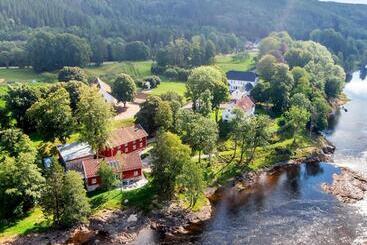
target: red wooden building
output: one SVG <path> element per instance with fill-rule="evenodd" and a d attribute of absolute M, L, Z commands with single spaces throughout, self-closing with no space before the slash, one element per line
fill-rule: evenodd
<path fill-rule="evenodd" d="M 117 153 L 124 153 L 126 154 L 143 149 L 147 146 L 147 139 L 148 135 L 146 131 L 139 124 L 134 126 L 128 127 L 118 129 L 111 132 L 109 139 L 107 143 L 107 147 L 99 153 L 102 156 L 109 157 L 116 156 Z"/>
<path fill-rule="evenodd" d="M 97 159 L 90 159 L 82 161 L 82 164 L 84 173 L 84 177 L 87 188 L 88 191 L 92 191 L 99 187 L 101 183 L 101 179 L 98 174 L 99 167 L 103 160 L 109 165 L 110 165 L 120 180 L 140 180 L 142 177 L 142 162 L 138 152 L 136 151 L 131 153 L 109 157 Z"/>

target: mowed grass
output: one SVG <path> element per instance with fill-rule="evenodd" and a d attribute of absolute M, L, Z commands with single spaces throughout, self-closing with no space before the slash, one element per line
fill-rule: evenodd
<path fill-rule="evenodd" d="M 91 66 L 84 69 L 88 75 L 88 76 L 93 77 L 99 77 L 103 80 L 105 80 L 110 83 L 118 74 L 123 73 L 129 74 L 131 76 L 135 79 L 139 79 L 151 75 L 151 69 L 152 61 L 138 61 L 136 62 L 109 62 L 105 63 L 100 66 Z"/>
<path fill-rule="evenodd" d="M 227 72 L 231 70 L 242 71 L 246 71 L 254 69 L 255 65 L 255 60 L 254 62 L 255 55 L 254 53 L 250 53 L 248 58 L 237 61 L 233 59 L 234 55 L 219 55 L 215 57 L 215 65 L 217 66 L 225 72 Z"/>
<path fill-rule="evenodd" d="M 184 95 L 186 91 L 186 83 L 178 81 L 163 81 L 159 86 L 158 84 L 157 88 L 154 88 L 151 93 L 153 95 L 160 95 L 167 92 L 172 91 L 177 93 L 180 95 L 184 96 Z"/>
<path fill-rule="evenodd" d="M 21 69 L 15 68 L 8 69 L 2 68 L 0 70 L 0 82 L 29 82 L 34 81 L 51 82 L 55 81 L 57 78 L 57 74 L 55 73 L 41 73 L 39 74 L 35 72 L 30 68 Z"/>
<path fill-rule="evenodd" d="M 7 224 L 1 224 L 0 227 L 0 242 L 1 244 L 1 240 L 10 238 L 18 235 L 22 235 L 26 234 L 30 232 L 41 231 L 46 229 L 50 227 L 50 225 L 44 217 L 42 212 L 40 208 L 35 208 L 24 218 L 13 223 Z"/>

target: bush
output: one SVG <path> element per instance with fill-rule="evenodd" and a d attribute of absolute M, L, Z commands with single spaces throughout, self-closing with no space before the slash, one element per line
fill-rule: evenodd
<path fill-rule="evenodd" d="M 72 80 L 80 81 L 82 82 L 86 82 L 87 80 L 87 76 L 84 71 L 84 70 L 78 67 L 65 67 L 59 71 L 58 76 L 58 80 L 61 82 L 68 82 Z"/>
<path fill-rule="evenodd" d="M 155 88 L 156 87 L 161 83 L 161 79 L 157 76 L 153 75 L 154 76 L 150 76 L 145 78 L 144 79 L 145 82 L 149 82 L 151 86 L 151 88 Z"/>
<path fill-rule="evenodd" d="M 166 68 L 167 67 L 161 66 L 160 67 L 157 63 L 153 63 L 151 69 L 151 73 L 155 75 L 161 75 L 165 72 Z"/>
<path fill-rule="evenodd" d="M 190 70 L 182 68 L 176 68 L 177 74 L 178 74 L 177 79 L 181 81 L 187 81 L 189 76 L 191 72 Z"/>
<path fill-rule="evenodd" d="M 169 68 L 165 70 L 164 75 L 165 76 L 169 79 L 175 80 L 178 79 L 178 73 L 176 69 L 174 68 Z"/>

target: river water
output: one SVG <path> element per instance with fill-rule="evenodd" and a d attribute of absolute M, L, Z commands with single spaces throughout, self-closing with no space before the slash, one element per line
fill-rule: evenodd
<path fill-rule="evenodd" d="M 212 219 L 190 235 L 184 236 L 184 240 L 175 240 L 176 243 L 213 244 L 252 244 L 256 245 L 281 244 L 360 244 L 362 240 L 366 240 L 367 228 L 367 201 L 351 205 L 341 203 L 333 196 L 326 193 L 321 189 L 321 183 L 332 183 L 332 175 L 340 172 L 339 166 L 345 166 L 367 175 L 367 81 L 362 80 L 359 73 L 355 73 L 351 82 L 346 85 L 345 92 L 351 100 L 345 105 L 345 109 L 339 111 L 332 122 L 330 130 L 326 133 L 326 137 L 336 145 L 335 164 L 321 163 L 286 167 L 276 171 L 262 174 L 257 180 L 253 189 L 239 192 L 230 186 L 221 193 L 221 197 L 215 205 L 215 213 Z M 159 238 L 151 231 L 144 231 L 138 244 L 172 243 L 164 238 Z"/>

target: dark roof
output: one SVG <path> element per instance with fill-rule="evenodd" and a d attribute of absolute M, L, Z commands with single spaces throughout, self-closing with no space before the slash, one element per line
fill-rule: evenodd
<path fill-rule="evenodd" d="M 226 73 L 227 79 L 232 80 L 247 81 L 251 82 L 255 82 L 256 80 L 256 73 L 252 72 L 233 71 L 232 71 L 230 71 Z"/>
<path fill-rule="evenodd" d="M 248 92 L 252 90 L 254 87 L 251 83 L 247 83 L 245 86 L 245 90 Z"/>

